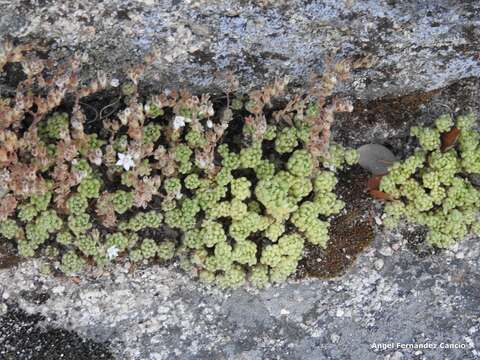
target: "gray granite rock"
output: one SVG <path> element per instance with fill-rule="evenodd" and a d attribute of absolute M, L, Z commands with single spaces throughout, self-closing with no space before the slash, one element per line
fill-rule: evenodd
<path fill-rule="evenodd" d="M 478 238 L 468 238 L 457 246 L 465 255 L 461 260 L 448 252 L 421 257 L 405 245 L 390 257 L 383 257 L 375 250 L 397 241 L 401 233 L 386 233 L 376 239 L 371 249 L 361 255 L 354 267 L 344 276 L 334 280 L 314 279 L 290 282 L 261 291 L 246 289 L 229 292 L 203 286 L 174 268 L 160 268 L 156 266 L 138 270 L 127 276 L 128 266 L 117 266 L 101 277 L 82 276 L 78 284 L 69 280 L 42 276 L 38 270 L 38 261 L 27 262 L 14 269 L 0 271 L 0 295 L 3 302 L 15 302 L 24 312 L 43 315 L 45 326 L 72 330 L 85 337 L 110 344 L 110 350 L 119 359 L 317 359 L 479 359 L 480 314 L 478 305 L 480 273 Z M 438 347 L 425 350 L 399 348 L 396 344 L 431 343 Z M 40 302 L 24 293 L 45 294 Z M 385 266 L 377 270 L 374 265 L 381 257 Z M 456 344 L 461 348 L 452 350 L 443 348 L 447 344 Z M 394 348 L 382 348 L 392 343 Z"/>
<path fill-rule="evenodd" d="M 344 90 L 358 98 L 374 98 L 442 87 L 455 80 L 480 74 L 479 39 L 480 31 L 480 3 L 474 0 L 464 1 L 441 0 L 435 1 L 378 1 L 374 0 L 268 1 L 225 0 L 221 1 L 191 0 L 67 0 L 63 1 L 41 0 L 0 0 L 0 37 L 11 37 L 22 40 L 42 40 L 51 48 L 50 57 L 59 59 L 78 50 L 89 55 L 89 60 L 83 74 L 84 78 L 91 78 L 100 69 L 120 77 L 123 67 L 139 62 L 145 53 L 157 48 L 159 55 L 153 66 L 147 71 L 144 84 L 164 88 L 186 87 L 191 90 L 213 92 L 226 89 L 226 72 L 231 71 L 240 81 L 241 89 L 246 90 L 270 82 L 277 76 L 289 75 L 297 85 L 303 86 L 309 75 L 322 71 L 324 59 L 330 54 L 339 59 L 369 56 L 377 60 L 371 69 L 357 70 Z"/>

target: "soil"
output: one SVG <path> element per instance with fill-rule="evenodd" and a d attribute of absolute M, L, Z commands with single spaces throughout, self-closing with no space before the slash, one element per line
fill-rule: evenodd
<path fill-rule="evenodd" d="M 422 106 L 429 102 L 434 96 L 439 94 L 442 90 L 440 89 L 426 92 L 416 92 L 403 96 L 392 98 L 383 98 L 367 102 L 363 100 L 358 100 L 354 102 L 354 115 L 358 115 L 357 121 L 364 125 L 374 126 L 379 118 L 386 119 L 387 123 L 393 128 L 400 128 L 407 122 L 411 121 L 411 116 L 418 112 Z M 350 131 L 354 130 L 357 124 L 353 122 Z M 381 116 L 387 114 L 389 116 Z"/>
<path fill-rule="evenodd" d="M 16 266 L 21 262 L 21 258 L 17 256 L 13 255 L 8 255 L 0 254 L 0 269 L 5 269 L 10 268 Z"/>
<path fill-rule="evenodd" d="M 300 262 L 297 271 L 297 278 L 313 277 L 328 278 L 339 276 L 355 261 L 357 255 L 363 251 L 370 244 L 374 237 L 371 214 L 373 210 L 373 200 L 369 196 L 366 190 L 366 183 L 370 174 L 357 165 L 346 171 L 341 172 L 338 177 L 339 181 L 336 188 L 338 195 L 345 203 L 344 213 L 336 217 L 331 221 L 330 232 L 330 239 L 325 250 L 317 246 L 306 244 L 304 257 Z"/>
<path fill-rule="evenodd" d="M 15 254 L 15 249 L 11 243 L 7 241 L 0 241 L 0 269 L 5 269 L 13 267 L 18 265 L 22 260 L 22 258 L 16 255 Z"/>

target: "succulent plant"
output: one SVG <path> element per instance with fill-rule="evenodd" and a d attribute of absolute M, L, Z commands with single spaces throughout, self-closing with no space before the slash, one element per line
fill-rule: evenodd
<path fill-rule="evenodd" d="M 70 275 L 71 274 L 77 273 L 81 271 L 83 269 L 85 265 L 85 261 L 81 258 L 73 251 L 69 251 L 62 256 L 62 260 L 61 262 L 60 269 L 65 273 Z"/>
<path fill-rule="evenodd" d="M 19 232 L 20 228 L 15 221 L 16 220 L 10 219 L 6 219 L 8 220 L 0 221 L 0 234 L 4 237 L 11 240 L 15 238 Z"/>
<path fill-rule="evenodd" d="M 448 115 L 441 116 L 435 122 L 435 128 L 419 127 L 412 128 L 412 135 L 418 138 L 420 147 L 415 153 L 404 160 L 396 163 L 391 167 L 388 174 L 381 179 L 380 190 L 388 194 L 394 200 L 385 205 L 385 215 L 384 224 L 389 227 L 395 227 L 401 219 L 405 218 L 410 222 L 426 226 L 429 231 L 426 239 L 428 243 L 442 248 L 448 247 L 471 232 L 475 232 L 475 225 L 478 221 L 478 210 L 480 206 L 480 190 L 468 180 L 468 176 L 480 173 L 479 163 L 480 159 L 479 132 L 473 129 L 473 124 L 475 119 L 473 114 L 457 117 L 455 129 L 453 119 Z M 459 129 L 458 142 L 445 147 L 441 140 L 441 134 L 452 134 Z"/>
<path fill-rule="evenodd" d="M 123 190 L 117 190 L 117 191 L 111 194 L 111 201 L 113 205 L 114 209 L 117 213 L 122 214 L 124 213 L 132 207 L 133 203 L 133 195 L 131 192 L 127 192 Z"/>
<path fill-rule="evenodd" d="M 345 204 L 332 193 L 337 182 L 335 173 L 328 169 L 318 167 L 318 161 L 327 161 L 322 158 L 315 160 L 308 150 L 295 148 L 301 143 L 297 130 L 285 128 L 275 138 L 278 159 L 264 160 L 261 141 L 256 141 L 237 152 L 232 151 L 227 144 L 220 144 L 217 149 L 221 165 L 213 178 L 203 177 L 201 172 L 195 171 L 184 176 L 185 191 L 181 188 L 179 178 L 173 177 L 165 181 L 166 193 L 181 192 L 182 196 L 175 200 L 176 206 L 165 212 L 165 223 L 184 232 L 182 243 L 182 261 L 196 267 L 202 281 L 216 284 L 222 287 L 236 287 L 248 280 L 257 286 L 265 286 L 268 282 L 282 282 L 295 271 L 306 241 L 325 248 L 328 238 L 328 217 L 340 211 Z M 346 150 L 336 145 L 336 165 L 340 167 L 347 163 L 353 163 L 358 157 L 354 150 Z M 253 134 L 250 128 L 246 133 Z M 287 161 L 282 161 L 288 155 Z"/>

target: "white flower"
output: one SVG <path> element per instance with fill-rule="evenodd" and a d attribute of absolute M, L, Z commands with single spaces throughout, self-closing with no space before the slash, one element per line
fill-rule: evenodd
<path fill-rule="evenodd" d="M 107 256 L 110 261 L 118 256 L 119 249 L 114 245 L 107 249 Z"/>
<path fill-rule="evenodd" d="M 181 116 L 176 116 L 173 122 L 173 127 L 175 130 L 185 126 L 185 123 L 188 122 L 186 118 Z"/>
<path fill-rule="evenodd" d="M 120 82 L 119 81 L 118 79 L 114 78 L 113 78 L 110 83 L 111 86 L 114 87 L 118 87 Z"/>
<path fill-rule="evenodd" d="M 206 125 L 208 128 L 212 128 L 213 126 L 213 122 L 211 120 L 207 120 Z"/>
<path fill-rule="evenodd" d="M 116 164 L 117 166 L 121 166 L 127 171 L 135 166 L 135 164 L 131 155 L 129 154 L 118 153 L 118 157 L 119 159 Z"/>

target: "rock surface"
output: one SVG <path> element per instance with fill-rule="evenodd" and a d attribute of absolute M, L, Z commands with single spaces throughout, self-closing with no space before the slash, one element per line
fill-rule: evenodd
<path fill-rule="evenodd" d="M 11 37 L 22 40 L 42 40 L 51 48 L 50 57 L 60 59 L 77 50 L 90 56 L 83 76 L 88 79 L 101 69 L 120 77 L 123 67 L 140 62 L 145 53 L 157 48 L 159 55 L 153 66 L 147 71 L 144 84 L 153 84 L 157 88 L 186 87 L 192 91 L 213 92 L 226 89 L 226 74 L 230 71 L 239 79 L 243 91 L 266 83 L 271 83 L 276 76 L 290 75 L 296 85 L 303 86 L 310 74 L 321 72 L 327 56 L 358 59 L 366 56 L 376 60 L 370 69 L 357 70 L 344 91 L 358 98 L 370 99 L 442 87 L 455 80 L 480 74 L 480 3 L 474 0 L 462 1 L 441 0 L 435 1 L 386 1 L 328 0 L 316 1 L 226 0 L 213 2 L 204 0 L 65 0 L 12 0 L 0 2 L 0 37 Z"/>
<path fill-rule="evenodd" d="M 471 238 L 463 241 L 455 250 L 421 257 L 412 252 L 402 234 L 394 233 L 385 238 L 379 236 L 370 250 L 360 256 L 358 263 L 343 277 L 331 281 L 313 280 L 291 282 L 262 291 L 242 290 L 226 293 L 199 284 L 172 268 L 151 267 L 128 274 L 126 267 L 116 267 L 111 274 L 94 279 L 81 277 L 80 283 L 40 275 L 35 262 L 24 263 L 16 270 L 0 271 L 1 295 L 4 301 L 16 301 L 27 313 L 39 313 L 45 317 L 44 324 L 73 330 L 86 337 L 111 344 L 111 350 L 118 359 L 243 359 L 247 360 L 268 359 L 453 359 L 472 360 L 480 358 L 480 314 L 478 305 L 480 274 L 478 239 Z M 424 350 L 396 348 L 397 343 L 410 344 L 429 343 L 437 348 Z M 402 245 L 390 256 L 381 255 L 376 249 L 384 248 L 386 241 L 389 246 L 397 242 Z M 44 301 L 39 302 L 24 294 L 44 294 Z M 384 266 L 376 271 L 374 264 L 383 259 Z M 395 343 L 394 348 L 382 349 L 381 344 Z M 446 344 L 456 344 L 457 349 L 445 349 Z M 461 260 L 454 255 L 464 253 Z"/>

